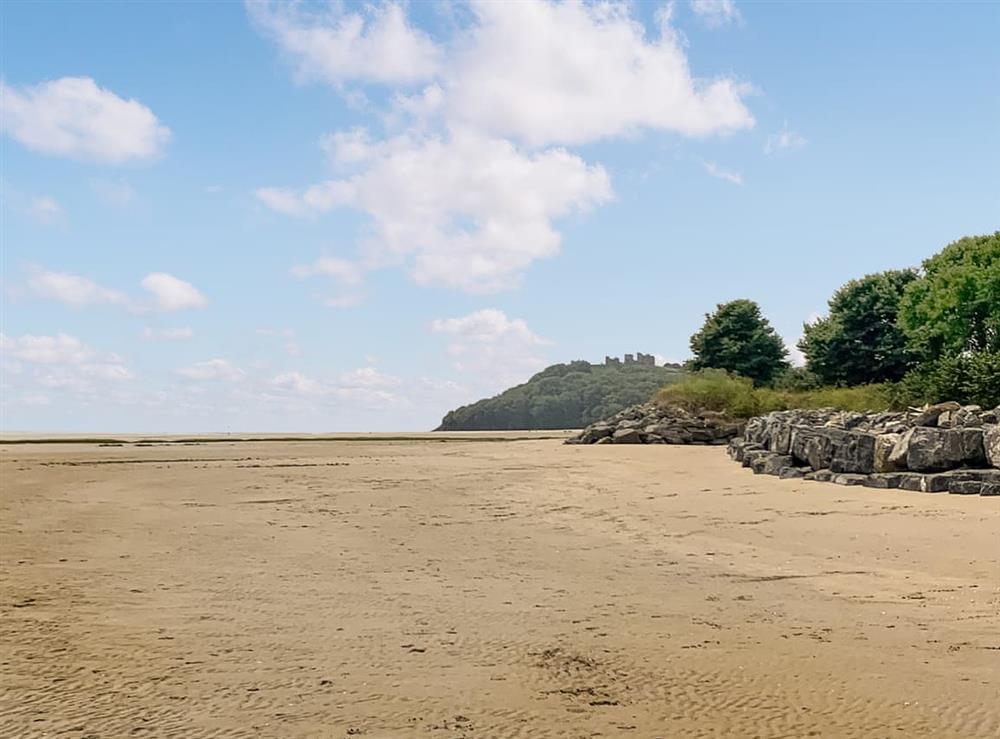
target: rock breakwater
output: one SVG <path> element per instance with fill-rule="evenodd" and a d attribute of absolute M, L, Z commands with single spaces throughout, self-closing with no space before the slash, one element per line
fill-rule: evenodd
<path fill-rule="evenodd" d="M 1000 495 L 1000 408 L 990 410 L 948 402 L 906 412 L 862 413 L 837 411 L 832 409 L 779 411 L 748 420 L 743 434 L 729 442 L 729 455 L 756 473 L 873 487 L 962 494 Z"/>

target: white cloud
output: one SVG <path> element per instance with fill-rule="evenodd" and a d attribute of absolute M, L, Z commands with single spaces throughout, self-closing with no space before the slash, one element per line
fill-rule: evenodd
<path fill-rule="evenodd" d="M 310 265 L 301 265 L 293 267 L 292 271 L 293 275 L 301 279 L 313 276 L 324 276 L 329 278 L 342 290 L 339 294 L 326 297 L 322 301 L 327 307 L 336 308 L 354 307 L 363 301 L 364 295 L 359 289 L 364 279 L 364 270 L 361 264 L 335 257 L 323 256 Z"/>
<path fill-rule="evenodd" d="M 90 188 L 101 201 L 108 205 L 121 208 L 129 205 L 136 200 L 136 192 L 129 183 L 123 179 L 116 180 L 98 179 L 92 179 L 89 184 Z"/>
<path fill-rule="evenodd" d="M 33 198 L 28 207 L 28 214 L 36 220 L 42 223 L 52 223 L 62 218 L 64 213 L 62 208 L 54 198 L 46 196 Z"/>
<path fill-rule="evenodd" d="M 167 312 L 193 308 L 201 308 L 207 304 L 207 300 L 193 285 L 170 274 L 160 272 L 147 275 L 141 282 L 142 287 L 153 294 L 156 309 Z"/>
<path fill-rule="evenodd" d="M 379 373 L 371 368 L 362 368 L 342 375 L 334 382 L 315 379 L 297 371 L 284 372 L 273 377 L 268 383 L 272 388 L 308 398 L 321 398 L 338 403 L 344 403 L 354 406 L 375 409 L 396 408 L 409 406 L 410 402 L 405 398 L 389 392 L 384 388 L 398 386 L 402 382 L 397 378 Z"/>
<path fill-rule="evenodd" d="M 504 312 L 497 309 L 483 309 L 461 317 L 434 320 L 431 325 L 433 331 L 458 336 L 468 340 L 485 343 L 493 343 L 505 338 L 512 338 L 529 345 L 540 345 L 548 342 L 532 332 L 522 319 L 509 320 Z"/>
<path fill-rule="evenodd" d="M 742 177 L 739 173 L 723 169 L 714 163 L 705 161 L 703 166 L 708 174 L 716 178 L 722 179 L 736 185 L 743 185 Z"/>
<path fill-rule="evenodd" d="M 263 187 L 255 191 L 259 203 L 293 217 L 314 217 L 338 207 L 366 212 L 371 222 L 362 232 L 359 260 L 364 270 L 404 265 L 415 281 L 481 293 L 513 288 L 533 261 L 555 255 L 562 244 L 555 220 L 613 199 L 607 170 L 555 145 L 573 145 L 656 130 L 701 137 L 752 128 L 755 121 L 743 101 L 752 88 L 730 77 L 703 79 L 692 74 L 683 41 L 670 25 L 670 4 L 656 14 L 655 28 L 649 32 L 628 3 L 531 0 L 508 2 L 473 1 L 449 41 L 438 46 L 408 25 L 402 5 L 392 3 L 360 13 L 344 12 L 338 4 L 325 14 L 306 14 L 301 7 L 249 2 L 248 13 L 298 62 L 300 77 L 332 81 L 346 95 L 343 84 L 353 79 L 399 85 L 423 82 L 419 91 L 393 90 L 386 123 L 396 134 L 378 141 L 361 127 L 331 134 L 319 142 L 334 168 L 347 174 L 303 188 Z M 361 301 L 359 290 L 328 298 L 327 304 L 340 308 Z M 383 36 L 397 39 L 390 50 L 383 49 Z"/>
<path fill-rule="evenodd" d="M 334 257 L 325 256 L 317 259 L 313 264 L 294 267 L 292 271 L 295 276 L 301 278 L 317 275 L 322 275 L 330 277 L 340 284 L 347 285 L 359 285 L 363 280 L 363 271 L 357 263 Z"/>
<path fill-rule="evenodd" d="M 237 382 L 243 379 L 245 375 L 243 370 L 234 366 L 226 359 L 216 358 L 178 369 L 177 373 L 182 377 L 193 380 L 218 380 L 230 382 Z"/>
<path fill-rule="evenodd" d="M 158 329 L 147 326 L 143 328 L 142 337 L 148 340 L 162 340 L 173 341 L 189 339 L 193 337 L 193 330 L 189 327 L 184 327 L 166 328 Z"/>
<path fill-rule="evenodd" d="M 66 334 L 61 333 L 55 336 L 46 336 L 26 335 L 15 338 L 0 334 L 0 346 L 6 357 L 30 363 L 47 364 L 80 364 L 92 359 L 96 353 L 78 339 Z"/>
<path fill-rule="evenodd" d="M 537 2 L 473 2 L 476 23 L 466 38 L 458 41 L 445 83 L 448 115 L 453 123 L 460 122 L 499 134 L 513 136 L 536 146 L 548 143 L 581 143 L 647 129 L 667 130 L 690 136 L 722 134 L 752 127 L 755 121 L 741 99 L 750 88 L 730 78 L 698 79 L 692 75 L 684 49 L 669 24 L 669 12 L 660 12 L 656 33 L 649 39 L 642 23 L 632 17 L 629 4 L 565 2 Z"/>
<path fill-rule="evenodd" d="M 170 130 L 161 124 L 150 109 L 134 99 L 125 99 L 97 85 L 93 79 L 86 77 L 64 77 L 29 87 L 14 88 L 0 81 L 0 114 L 5 132 L 31 150 L 44 154 L 112 164 L 154 158 L 161 154 L 171 135 Z"/>
<path fill-rule="evenodd" d="M 508 319 L 504 312 L 496 309 L 484 309 L 460 317 L 434 320 L 431 325 L 432 331 L 453 337 L 447 349 L 456 370 L 475 376 L 475 383 L 486 392 L 493 392 L 525 380 L 532 373 L 545 366 L 546 362 L 539 352 L 549 342 L 533 332 L 522 319 Z"/>
<path fill-rule="evenodd" d="M 393 264 L 410 257 L 412 277 L 420 284 L 441 284 L 474 292 L 485 292 L 510 287 L 533 261 L 558 253 L 561 237 L 552 224 L 553 219 L 607 201 L 613 197 L 609 177 L 602 166 L 588 166 L 582 159 L 559 148 L 525 155 L 507 141 L 464 132 L 447 138 L 404 135 L 367 146 L 366 169 L 347 179 L 330 181 L 306 190 L 288 211 L 326 210 L 336 205 L 349 205 L 367 212 L 373 225 L 365 245 L 368 262 L 373 265 Z M 318 191 L 337 194 L 327 200 L 316 196 Z"/>
<path fill-rule="evenodd" d="M 296 371 L 278 374 L 270 380 L 270 384 L 275 387 L 291 390 L 297 393 L 307 395 L 321 395 L 326 393 L 327 389 L 324 384 L 301 373 Z"/>
<path fill-rule="evenodd" d="M 787 151 L 797 150 L 802 148 L 807 144 L 807 140 L 800 134 L 788 128 L 787 122 L 785 122 L 781 131 L 771 135 L 766 139 L 764 150 L 765 154 L 769 155 Z"/>
<path fill-rule="evenodd" d="M 59 301 L 76 308 L 99 304 L 127 305 L 129 301 L 127 295 L 120 291 L 104 287 L 87 278 L 73 274 L 43 270 L 35 273 L 29 278 L 28 286 L 36 295 L 48 299 Z"/>
<path fill-rule="evenodd" d="M 402 6 L 395 3 L 366 7 L 365 13 L 345 12 L 338 3 L 331 3 L 324 12 L 306 13 L 299 4 L 279 4 L 264 0 L 247 0 L 247 10 L 258 27 L 275 41 L 295 65 L 298 78 L 302 81 L 317 80 L 337 84 L 352 80 L 361 80 L 379 83 L 412 83 L 430 78 L 439 70 L 441 52 L 427 35 L 409 24 Z"/>
<path fill-rule="evenodd" d="M 363 367 L 340 375 L 339 380 L 340 385 L 344 387 L 363 387 L 367 388 L 382 387 L 392 387 L 400 385 L 402 381 L 400 378 L 380 372 L 373 367 Z"/>
<path fill-rule="evenodd" d="M 690 0 L 690 7 L 695 14 L 708 28 L 718 28 L 739 21 L 741 17 L 739 12 L 732 0 Z"/>
<path fill-rule="evenodd" d="M 114 382 L 133 379 L 132 373 L 122 362 L 122 358 L 112 353 L 101 353 L 84 344 L 80 339 L 63 333 L 54 336 L 42 335 L 26 335 L 18 337 L 8 337 L 0 332 L 0 352 L 6 362 L 12 360 L 38 366 L 30 374 L 30 379 L 45 388 L 65 388 L 81 392 L 95 392 L 94 380 Z"/>

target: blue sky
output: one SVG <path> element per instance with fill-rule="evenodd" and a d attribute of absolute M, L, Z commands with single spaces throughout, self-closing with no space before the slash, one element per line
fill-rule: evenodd
<path fill-rule="evenodd" d="M 1000 224 L 1000 3 L 548 3 L 313 4 L 7 2 L 0 6 L 3 96 L 2 180 L 3 430 L 132 432 L 417 430 L 433 427 L 447 409 L 503 389 L 553 362 L 638 351 L 684 360 L 689 336 L 718 301 L 755 298 L 790 346 L 840 283 L 869 272 L 914 265 L 961 235 L 994 231 Z"/>

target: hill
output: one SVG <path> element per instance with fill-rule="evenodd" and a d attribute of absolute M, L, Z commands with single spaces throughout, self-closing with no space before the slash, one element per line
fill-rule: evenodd
<path fill-rule="evenodd" d="M 593 422 L 611 415 L 629 406 L 648 401 L 656 391 L 682 375 L 680 366 L 614 365 L 593 365 L 585 361 L 574 361 L 567 364 L 552 365 L 533 376 L 527 382 L 509 389 L 500 394 L 450 411 L 436 431 L 558 429 L 582 428 Z"/>

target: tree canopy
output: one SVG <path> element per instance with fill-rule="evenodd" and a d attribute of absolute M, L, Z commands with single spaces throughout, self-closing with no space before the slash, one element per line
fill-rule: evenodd
<path fill-rule="evenodd" d="M 706 315 L 706 319 L 701 329 L 690 338 L 690 346 L 694 357 L 690 364 L 693 369 L 723 369 L 751 379 L 757 384 L 767 384 L 789 367 L 786 359 L 787 349 L 756 303 L 745 298 L 718 305 L 714 313 Z"/>
<path fill-rule="evenodd" d="M 894 270 L 870 275 L 848 282 L 836 291 L 829 302 L 829 314 L 804 327 L 804 334 L 798 345 L 806 358 L 806 366 L 822 383 L 834 385 L 856 385 L 900 380 L 914 363 L 907 347 L 907 337 L 897 324 L 900 302 L 906 288 L 918 278 L 915 270 Z"/>
<path fill-rule="evenodd" d="M 581 428 L 595 421 L 611 415 L 631 405 L 646 402 L 664 385 L 681 376 L 679 367 L 658 367 L 639 365 L 608 366 L 591 364 L 585 361 L 576 361 L 566 364 L 555 364 L 536 374 L 525 383 L 511 388 L 496 396 L 450 411 L 437 430 L 446 431 L 471 430 L 512 430 Z"/>
<path fill-rule="evenodd" d="M 908 285 L 900 305 L 899 323 L 913 349 L 924 359 L 978 352 L 1000 353 L 1000 231 L 988 235 L 965 237 L 946 246 L 942 251 L 923 262 L 921 278 Z"/>

